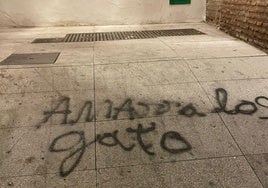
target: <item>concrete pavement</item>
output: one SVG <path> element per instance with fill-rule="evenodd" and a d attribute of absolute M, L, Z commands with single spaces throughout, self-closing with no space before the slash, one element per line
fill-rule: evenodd
<path fill-rule="evenodd" d="M 268 58 L 267 54 L 204 23 L 128 26 L 68 27 L 0 29 L 0 62 L 13 53 L 39 53 L 60 52 L 56 64 L 12 65 L 0 65 L 0 187 L 107 187 L 169 187 L 190 188 L 195 187 L 268 188 Z M 121 31 L 164 29 L 174 29 L 194 28 L 207 34 L 206 35 L 163 37 L 152 39 L 75 43 L 31 44 L 35 38 L 63 37 L 68 33 Z"/>

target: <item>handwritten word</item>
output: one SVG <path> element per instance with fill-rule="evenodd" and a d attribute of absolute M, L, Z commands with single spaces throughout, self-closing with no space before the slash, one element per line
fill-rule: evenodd
<path fill-rule="evenodd" d="M 216 90 L 216 99 L 218 103 L 219 107 L 220 108 L 215 108 L 213 112 L 215 112 L 220 113 L 218 112 L 223 112 L 227 114 L 240 114 L 238 113 L 245 114 L 253 114 L 258 110 L 256 105 L 253 102 L 242 100 L 242 102 L 234 107 L 236 108 L 232 110 L 226 110 L 227 103 L 228 99 L 228 95 L 226 91 L 224 89 L 220 88 Z M 244 109 L 242 108 L 246 106 L 250 107 Z"/>
<path fill-rule="evenodd" d="M 64 177 L 68 176 L 79 164 L 84 154 L 86 149 L 93 144 L 97 143 L 103 146 L 110 147 L 119 147 L 123 150 L 128 152 L 133 150 L 138 144 L 143 151 L 147 154 L 152 156 L 157 154 L 153 151 L 153 146 L 151 143 L 147 144 L 143 141 L 143 136 L 151 132 L 155 131 L 156 127 L 156 123 L 152 122 L 150 127 L 146 128 L 141 124 L 138 124 L 137 128 L 127 128 L 126 131 L 129 134 L 134 134 L 136 137 L 137 143 L 132 143 L 127 145 L 119 140 L 118 136 L 119 130 L 102 134 L 98 134 L 94 140 L 90 141 L 86 140 L 84 131 L 71 131 L 67 133 L 61 135 L 55 138 L 52 142 L 49 148 L 49 152 L 69 152 L 67 156 L 63 159 L 60 165 L 60 176 Z M 192 148 L 191 144 L 182 136 L 177 132 L 171 131 L 163 134 L 161 138 L 160 145 L 163 150 L 169 153 L 174 154 L 179 154 L 185 152 L 190 151 Z M 70 137 L 78 137 L 78 141 L 67 147 L 58 147 L 59 143 L 63 140 L 68 140 L 68 146 L 69 144 L 69 140 L 74 140 Z M 167 144 L 168 140 L 170 143 L 171 141 L 180 143 L 180 146 L 176 148 L 175 147 L 171 147 Z M 66 168 L 67 164 L 72 164 Z"/>
<path fill-rule="evenodd" d="M 153 116 L 161 116 L 171 111 L 171 107 L 176 108 L 176 115 L 180 115 L 188 117 L 198 116 L 199 117 L 205 117 L 207 114 L 198 111 L 194 104 L 190 103 L 186 105 L 183 105 L 179 102 L 175 102 L 164 100 L 159 103 L 153 104 L 140 101 L 134 104 L 133 99 L 127 99 L 118 106 L 115 106 L 113 101 L 108 99 L 104 101 L 105 106 L 107 104 L 106 111 L 104 114 L 104 118 L 108 119 L 115 120 L 119 119 L 120 115 L 125 115 L 131 120 Z M 69 120 L 69 116 L 72 112 L 70 109 L 70 97 L 61 97 L 58 101 L 54 108 L 50 111 L 44 111 L 44 119 L 36 126 L 39 128 L 50 119 L 53 115 L 61 115 L 62 117 L 60 124 L 75 124 L 80 120 L 83 122 L 91 122 L 97 119 L 95 113 L 94 115 L 93 102 L 87 100 L 79 111 L 77 117 L 73 120 Z M 218 107 L 214 108 L 210 113 L 224 113 L 230 115 L 244 114 L 245 115 L 251 115 L 255 114 L 258 110 L 257 105 L 263 108 L 268 108 L 268 104 L 265 104 L 265 101 L 268 102 L 268 98 L 264 96 L 260 96 L 256 97 L 254 102 L 243 100 L 232 109 L 230 110 L 227 109 L 228 99 L 228 94 L 226 90 L 222 88 L 215 89 L 215 96 L 217 103 Z M 268 118 L 263 116 L 259 118 L 264 120 Z M 84 120 L 81 120 L 84 113 Z"/>

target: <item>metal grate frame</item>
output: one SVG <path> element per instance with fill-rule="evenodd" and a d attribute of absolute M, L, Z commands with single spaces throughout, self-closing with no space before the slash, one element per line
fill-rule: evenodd
<path fill-rule="evenodd" d="M 85 42 L 104 41 L 121 40 L 142 39 L 155 38 L 159 37 L 176 36 L 198 35 L 202 35 L 206 34 L 195 29 L 189 28 L 191 29 L 182 29 L 160 30 L 156 30 L 138 31 L 134 31 L 112 32 L 90 33 L 74 33 L 68 34 L 63 38 L 42 38 L 36 39 L 32 42 L 35 43 L 58 43 L 63 42 L 67 43 L 72 42 Z"/>
<path fill-rule="evenodd" d="M 121 40 L 140 39 L 144 39 L 171 36 L 176 36 L 197 35 L 203 35 L 204 33 L 194 29 L 174 29 L 170 30 L 158 30 L 138 31 L 134 31 L 114 32 L 92 33 L 77 33 L 67 34 L 64 39 L 63 41 L 66 42 L 87 42 L 102 41 Z"/>

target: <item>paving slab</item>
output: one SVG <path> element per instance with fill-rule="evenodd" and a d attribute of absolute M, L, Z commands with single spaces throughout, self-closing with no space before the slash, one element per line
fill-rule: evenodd
<path fill-rule="evenodd" d="M 213 107 L 206 94 L 202 88 L 198 83 L 181 83 L 183 84 L 171 85 L 160 85 L 143 87 L 136 85 L 135 87 L 127 86 L 118 87 L 114 86 L 114 87 L 100 89 L 96 89 L 96 109 L 97 121 L 101 120 L 122 119 L 130 119 L 132 114 L 130 114 L 127 109 L 134 108 L 136 114 L 133 114 L 132 116 L 137 117 L 149 117 L 169 115 L 178 115 L 182 114 L 188 116 L 193 116 L 197 114 L 202 117 L 202 113 L 209 113 Z M 117 108 L 121 109 L 119 114 Z"/>
<path fill-rule="evenodd" d="M 186 117 L 176 117 L 150 118 L 135 120 L 129 120 L 98 122 L 96 125 L 96 133 L 103 137 L 97 143 L 97 167 L 100 168 L 116 167 L 121 166 L 129 166 L 141 164 L 146 164 L 168 162 L 216 157 L 231 156 L 238 156 L 242 154 L 236 144 L 222 122 L 218 115 L 210 115 L 207 117 L 196 117 L 192 118 Z M 117 134 L 113 136 L 105 136 L 105 134 Z"/>
<path fill-rule="evenodd" d="M 196 77 L 200 81 L 207 81 L 226 80 L 247 79 L 264 78 L 268 78 L 268 66 L 267 64 L 268 60 L 268 56 L 263 56 L 259 57 L 254 57 L 232 58 L 209 59 L 187 60 L 187 62 Z"/>
<path fill-rule="evenodd" d="M 0 186 L 4 188 L 10 187 L 15 188 L 27 187 L 28 188 L 37 188 L 35 187 L 42 188 L 46 188 L 46 182 L 45 177 L 36 175 L 37 176 L 26 176 L 16 177 L 12 177 L 6 178 L 8 177 L 2 178 L 0 178 Z"/>
<path fill-rule="evenodd" d="M 95 128 L 94 123 L 77 123 L 72 125 L 54 125 L 50 126 L 50 134 L 47 158 L 46 163 L 47 169 L 47 173 L 51 174 L 51 173 L 55 174 L 59 177 L 64 178 L 75 172 L 90 170 L 95 170 L 95 142 L 92 142 L 95 138 Z M 91 141 L 92 143 L 91 145 L 85 146 L 86 144 L 90 143 Z"/>
<path fill-rule="evenodd" d="M 42 129 L 38 130 L 34 127 L 30 127 L 26 128 L 16 128 L 0 129 L 1 140 L 0 145 L 1 150 L 0 177 L 23 176 L 38 175 L 47 173 L 46 162 L 47 156 L 47 152 L 49 136 L 49 129 Z"/>
<path fill-rule="evenodd" d="M 255 80 L 225 81 L 209 82 L 203 84 L 203 85 L 211 100 L 213 104 L 219 113 L 228 128 L 241 149 L 245 154 L 256 154 L 267 153 L 268 148 L 267 135 L 268 132 L 267 127 L 268 123 L 266 118 L 268 117 L 267 105 L 268 81 L 267 79 L 257 79 Z M 219 110 L 219 109 L 224 109 L 225 103 L 226 105 L 225 110 Z M 219 97 L 217 100 L 216 90 Z M 258 101 L 259 105 L 255 102 Z M 217 90 L 219 88 L 223 89 Z M 223 108 L 219 107 L 222 106 Z"/>
<path fill-rule="evenodd" d="M 58 67 L 50 68 L 52 74 L 53 82 L 53 88 L 57 91 L 69 90 L 73 91 L 82 90 L 92 90 L 94 87 L 93 74 L 93 70 L 92 66 L 78 66 L 80 67 L 74 66 L 70 66 L 72 67 Z"/>
<path fill-rule="evenodd" d="M 0 177 L 30 176 L 37 175 L 56 174 L 54 180 L 57 176 L 58 179 L 69 176 L 69 174 L 79 171 L 84 171 L 92 169 L 95 169 L 95 144 L 94 142 L 86 147 L 83 152 L 79 150 L 83 146 L 81 138 L 88 144 L 90 141 L 94 140 L 94 134 L 95 130 L 94 123 L 86 123 L 88 124 L 62 125 L 56 125 L 44 126 L 40 128 L 33 127 L 0 129 L 1 141 L 1 164 Z M 76 155 L 69 157 L 71 153 L 76 151 L 78 149 L 78 151 Z M 80 161 L 79 156 L 82 153 L 83 158 Z M 78 137 L 80 132 L 83 137 Z"/>
<path fill-rule="evenodd" d="M 143 165 L 124 167 L 117 168 L 99 169 L 98 172 L 98 183 L 99 187 L 171 187 L 199 188 L 218 187 L 231 187 L 262 188 L 262 186 L 248 164 L 244 157 L 239 157 L 235 158 L 228 158 L 204 160 L 186 161 L 182 162 L 158 164 L 156 165 Z"/>
<path fill-rule="evenodd" d="M 171 47 L 177 54 L 179 58 L 189 59 L 216 58 L 225 57 L 223 58 L 230 57 L 252 56 L 260 56 L 265 55 L 267 54 L 251 46 L 250 45 L 240 41 L 209 41 L 205 42 L 196 42 L 193 46 L 192 42 L 181 43 L 177 44 L 173 44 L 167 43 L 167 45 Z"/>
<path fill-rule="evenodd" d="M 50 69 L 42 68 L 37 68 L 35 69 L 0 69 L 1 79 L 0 92 L 3 93 L 16 93 L 35 92 L 42 92 L 53 91 L 52 77 L 52 73 Z"/>
<path fill-rule="evenodd" d="M 96 83 L 96 88 L 105 88 L 111 86 L 111 87 L 122 85 L 126 85 L 134 87 L 137 85 L 143 86 L 160 85 L 168 85 L 182 83 L 192 82 L 196 82 L 196 80 L 190 69 L 188 67 L 184 60 L 173 60 L 161 61 L 141 63 L 120 64 L 102 65 L 96 65 L 95 69 L 96 79 L 97 85 Z"/>
<path fill-rule="evenodd" d="M 146 40 L 140 39 L 142 40 L 127 40 L 121 41 L 97 42 L 95 43 L 94 52 L 95 52 L 94 61 L 95 64 L 101 64 L 120 63 L 155 60 L 160 59 L 167 59 L 176 57 L 176 53 L 167 46 L 160 41 L 161 40 L 155 39 Z"/>
<path fill-rule="evenodd" d="M 90 48 L 73 48 L 67 49 L 62 51 L 57 61 L 54 65 L 55 66 L 77 66 L 92 65 L 94 61 L 93 62 L 94 56 L 94 51 L 93 47 L 88 47 Z"/>
<path fill-rule="evenodd" d="M 247 155 L 246 157 L 251 166 L 260 180 L 263 186 L 264 187 L 268 187 L 268 154 L 266 153 L 267 154 L 251 155 Z"/>
<path fill-rule="evenodd" d="M 24 176 L 14 177 L 0 178 L 0 186 L 3 187 L 12 187 L 19 188 L 23 187 L 32 188 L 64 188 L 68 187 L 83 188 L 92 188 L 96 187 L 96 173 L 93 169 L 93 171 L 87 171 L 75 172 L 71 175 L 65 178 L 61 178 L 58 174 L 47 174 L 42 176 L 38 175 L 32 176 Z"/>
<path fill-rule="evenodd" d="M 46 114 L 42 113 L 43 117 L 49 117 L 49 121 L 51 121 L 51 124 L 56 125 L 61 125 L 79 123 L 93 122 L 94 120 L 95 113 L 94 92 L 93 90 L 80 90 L 76 91 L 74 90 L 72 91 L 66 91 L 54 92 L 52 98 L 51 102 L 52 104 L 51 109 L 51 113 Z M 40 126 L 45 126 L 47 123 L 43 121 L 44 123 L 40 124 Z"/>
<path fill-rule="evenodd" d="M 61 90 L 66 90 L 93 89 L 93 71 L 92 66 L 82 66 L 80 67 L 58 67 L 36 68 L 31 68 L 25 69 L 27 68 L 9 69 L 0 69 L 0 74 L 2 83 L 0 86 L 0 93 L 14 93 L 37 92 L 49 92 Z"/>
<path fill-rule="evenodd" d="M 75 172 L 69 176 L 64 178 L 59 177 L 58 174 L 50 174 L 46 176 L 46 187 L 49 188 L 64 188 L 68 187 L 79 188 L 95 188 L 96 186 L 96 174 L 95 170 L 91 170 L 89 171 L 85 171 Z"/>
<path fill-rule="evenodd" d="M 0 105 L 1 106 L 0 113 L 0 128 L 4 128 L 27 127 L 35 126 L 44 119 L 44 111 L 51 111 L 51 102 L 53 97 L 54 97 L 53 93 L 48 92 L 46 93 L 32 93 L 10 94 L 1 94 Z M 50 122 L 48 120 L 48 125 Z"/>

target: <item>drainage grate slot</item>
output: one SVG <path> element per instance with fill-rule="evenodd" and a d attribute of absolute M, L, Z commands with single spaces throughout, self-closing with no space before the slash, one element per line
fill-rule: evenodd
<path fill-rule="evenodd" d="M 162 30 L 158 30 L 136 31 L 131 31 L 115 32 L 93 33 L 74 33 L 68 34 L 63 38 L 58 38 L 52 39 L 54 38 L 44 39 L 36 39 L 32 42 L 34 43 L 43 43 L 64 42 L 88 42 L 101 41 L 122 40 L 140 39 L 144 39 L 162 37 L 175 36 L 196 35 L 201 35 L 205 34 L 195 29 L 189 28 L 191 29 L 180 29 Z"/>
<path fill-rule="evenodd" d="M 39 53 L 21 54 L 13 54 L 11 55 L 0 63 L 0 65 L 23 65 L 40 64 L 54 64 L 60 54 L 61 53 L 55 52 L 57 53 Z"/>

